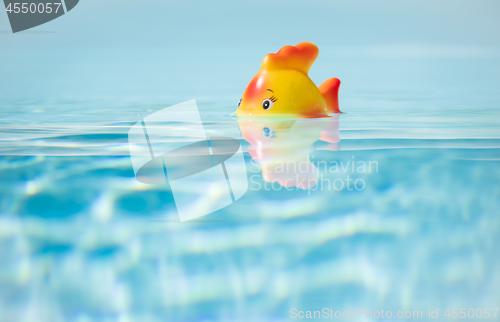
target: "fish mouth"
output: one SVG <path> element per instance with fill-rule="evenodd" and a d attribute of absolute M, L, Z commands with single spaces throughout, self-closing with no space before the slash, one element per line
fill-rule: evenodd
<path fill-rule="evenodd" d="M 254 115 L 252 115 L 251 110 L 246 109 L 239 107 L 234 114 L 234 116 L 241 117 L 253 117 L 257 115 L 257 113 L 254 113 Z"/>

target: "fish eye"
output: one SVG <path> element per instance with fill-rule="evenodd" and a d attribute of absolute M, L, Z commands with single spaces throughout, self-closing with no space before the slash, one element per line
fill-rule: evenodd
<path fill-rule="evenodd" d="M 274 137 L 274 131 L 268 127 L 264 127 L 262 131 L 264 132 L 262 134 L 264 138 L 270 138 Z"/>
<path fill-rule="evenodd" d="M 265 99 L 262 103 L 262 107 L 266 110 L 271 109 L 274 103 L 271 99 Z"/>
<path fill-rule="evenodd" d="M 238 108 L 241 104 L 242 99 L 240 98 L 238 105 Z"/>

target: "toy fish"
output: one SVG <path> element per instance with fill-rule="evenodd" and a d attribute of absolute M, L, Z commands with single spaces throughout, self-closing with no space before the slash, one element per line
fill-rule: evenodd
<path fill-rule="evenodd" d="M 319 51 L 317 46 L 308 42 L 302 42 L 295 46 L 286 46 L 280 49 L 276 54 L 272 53 L 265 56 L 262 62 L 260 70 L 253 78 L 247 87 L 240 101 L 235 115 L 239 117 L 299 117 L 312 118 L 325 117 L 332 113 L 340 113 L 338 101 L 339 79 L 335 78 L 328 79 L 321 85 L 317 87 L 308 76 L 309 69 L 317 58 Z"/>

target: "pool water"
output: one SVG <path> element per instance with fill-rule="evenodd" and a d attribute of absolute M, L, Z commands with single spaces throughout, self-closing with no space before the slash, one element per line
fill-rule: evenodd
<path fill-rule="evenodd" d="M 326 50 L 321 65 L 311 72 L 313 80 L 335 76 L 342 78 L 340 109 L 345 113 L 331 120 L 332 135 L 338 135 L 338 143 L 319 140 L 325 126 L 294 121 L 285 126 L 275 121 L 256 122 L 246 137 L 241 121 L 231 116 L 247 83 L 256 71 L 245 66 L 258 55 L 239 60 L 217 60 L 205 70 L 186 69 L 187 77 L 163 95 L 126 98 L 126 88 L 110 85 L 111 96 L 122 92 L 123 98 L 84 99 L 84 93 L 72 99 L 50 100 L 34 89 L 29 98 L 0 100 L 0 321 L 289 321 L 293 307 L 300 311 L 345 311 L 361 309 L 372 311 L 422 311 L 424 321 L 431 311 L 439 310 L 439 320 L 449 320 L 443 316 L 447 308 L 496 308 L 500 302 L 500 260 L 498 249 L 500 242 L 500 118 L 498 80 L 488 77 L 498 71 L 498 58 L 437 58 L 389 60 L 377 58 L 358 59 L 349 55 L 332 58 L 334 50 Z M 144 117 L 169 106 L 195 97 L 207 136 L 237 138 L 243 147 L 249 187 L 244 197 L 218 211 L 188 222 L 180 222 L 169 185 L 146 185 L 136 180 L 132 166 L 127 134 L 132 125 Z M 257 151 L 273 155 L 278 160 L 308 160 L 321 180 L 302 189 L 266 181 L 265 166 L 256 159 Z M 328 61 L 341 61 L 340 75 L 330 75 Z M 109 72 L 119 72 L 120 63 L 102 66 Z M 385 319 L 363 316 L 344 320 L 376 321 Z M 188 62 L 180 62 L 176 68 L 187 68 Z M 469 77 L 467 83 L 458 77 L 463 73 Z M 155 62 L 144 62 L 143 68 L 150 68 Z M 65 90 L 76 85 L 60 83 Z M 213 76 L 218 67 L 227 69 Z M 39 83 L 42 89 L 54 85 Z"/>

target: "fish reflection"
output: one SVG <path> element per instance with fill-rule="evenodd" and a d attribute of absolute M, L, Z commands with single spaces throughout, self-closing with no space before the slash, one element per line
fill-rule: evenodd
<path fill-rule="evenodd" d="M 339 114 L 327 118 L 305 119 L 272 119 L 268 118 L 248 119 L 237 119 L 243 138 L 251 145 L 248 150 L 253 159 L 261 166 L 263 180 L 270 183 L 276 182 L 285 187 L 296 187 L 300 189 L 308 189 L 313 187 L 317 184 L 319 176 L 319 170 L 311 161 L 309 155 L 314 149 L 313 144 L 319 140 L 324 141 L 328 150 L 337 151 L 340 140 L 339 129 Z"/>

